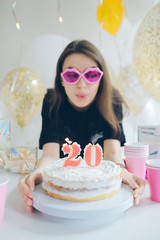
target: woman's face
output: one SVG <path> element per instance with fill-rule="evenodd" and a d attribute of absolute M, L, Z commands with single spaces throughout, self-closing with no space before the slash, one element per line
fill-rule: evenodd
<path fill-rule="evenodd" d="M 88 107 L 94 100 L 98 90 L 100 82 L 94 84 L 90 84 L 88 83 L 81 77 L 79 81 L 75 84 L 74 85 L 70 85 L 64 81 L 62 79 L 62 85 L 64 88 L 69 100 L 72 105 L 78 108 L 82 109 Z M 63 71 L 67 68 L 76 68 L 79 72 L 83 73 L 88 67 L 98 67 L 96 62 L 89 57 L 83 54 L 78 53 L 74 53 L 70 55 L 64 60 L 63 67 Z"/>

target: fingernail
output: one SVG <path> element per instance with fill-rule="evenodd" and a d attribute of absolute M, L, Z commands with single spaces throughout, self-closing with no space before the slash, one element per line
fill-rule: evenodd
<path fill-rule="evenodd" d="M 31 192 L 29 195 L 30 198 L 33 198 L 33 194 Z"/>
<path fill-rule="evenodd" d="M 136 191 L 134 194 L 134 198 L 137 198 L 138 193 Z"/>
<path fill-rule="evenodd" d="M 139 200 L 136 200 L 136 205 L 140 204 L 139 203 Z"/>

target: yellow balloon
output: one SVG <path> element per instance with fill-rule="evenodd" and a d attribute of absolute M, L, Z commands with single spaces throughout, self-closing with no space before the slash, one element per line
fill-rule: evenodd
<path fill-rule="evenodd" d="M 119 28 L 123 19 L 124 13 L 124 9 L 122 4 L 120 0 L 103 0 L 102 5 L 99 4 L 97 10 L 97 17 L 99 22 L 106 31 L 113 35 L 115 35 Z"/>
<path fill-rule="evenodd" d="M 16 121 L 19 126 L 23 127 L 29 123 L 34 116 L 38 110 L 43 99 L 45 91 L 42 83 L 39 76 L 38 75 L 27 68 L 19 68 L 18 70 L 16 69 L 9 72 L 6 76 L 2 84 L 0 92 L 1 93 L 1 97 L 13 119 Z"/>

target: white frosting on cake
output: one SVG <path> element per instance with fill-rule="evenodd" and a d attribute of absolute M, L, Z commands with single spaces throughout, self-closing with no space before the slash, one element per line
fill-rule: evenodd
<path fill-rule="evenodd" d="M 74 167 L 66 166 L 68 167 L 63 167 L 64 162 L 65 158 L 56 161 L 46 166 L 44 173 L 43 182 L 42 187 L 47 191 L 51 193 L 56 194 L 66 197 L 72 197 L 77 199 L 90 198 L 101 195 L 108 194 L 112 192 L 117 192 L 120 188 L 122 179 L 120 166 L 116 165 L 115 163 L 108 160 L 103 160 L 99 166 L 95 167 L 89 167 L 84 160 L 78 166 Z"/>

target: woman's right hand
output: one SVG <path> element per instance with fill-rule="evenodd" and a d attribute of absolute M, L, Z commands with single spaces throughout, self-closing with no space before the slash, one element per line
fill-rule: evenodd
<path fill-rule="evenodd" d="M 37 170 L 27 175 L 23 178 L 22 178 L 18 184 L 19 192 L 24 200 L 25 203 L 27 207 L 27 209 L 30 212 L 34 211 L 33 210 L 33 192 L 35 188 L 35 184 L 41 183 L 42 181 L 42 171 L 41 171 L 37 169 Z"/>

